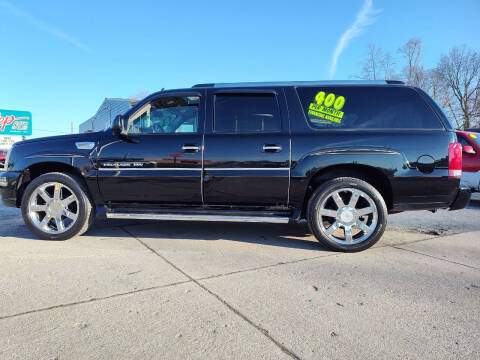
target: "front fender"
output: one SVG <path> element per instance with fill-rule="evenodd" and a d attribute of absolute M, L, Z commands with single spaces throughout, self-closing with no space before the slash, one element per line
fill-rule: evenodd
<path fill-rule="evenodd" d="M 95 202 L 102 202 L 101 198 L 99 194 L 98 187 L 96 180 L 96 174 L 93 161 L 95 148 L 90 150 L 78 150 L 78 152 L 65 152 L 55 151 L 56 144 L 50 144 L 43 142 L 32 146 L 33 144 L 26 144 L 14 147 L 9 159 L 8 171 L 19 174 L 18 179 L 15 185 L 16 193 L 18 198 L 16 202 L 18 206 L 24 189 L 33 178 L 41 174 L 48 172 L 68 172 L 76 174 L 84 179 L 90 192 Z"/>
<path fill-rule="evenodd" d="M 15 171 L 23 171 L 36 165 L 43 163 L 48 163 L 61 164 L 75 168 L 79 174 L 85 174 L 89 172 L 93 167 L 93 163 L 91 160 L 89 155 L 73 154 L 52 154 L 54 155 L 46 154 L 38 154 L 34 155 L 23 157 L 20 161 L 14 163 L 10 170 Z"/>

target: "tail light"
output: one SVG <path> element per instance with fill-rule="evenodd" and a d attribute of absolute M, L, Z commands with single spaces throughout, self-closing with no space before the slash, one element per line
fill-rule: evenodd
<path fill-rule="evenodd" d="M 459 142 L 449 143 L 449 169 L 448 174 L 449 172 L 449 177 L 454 178 L 461 178 L 462 172 L 462 146 Z"/>

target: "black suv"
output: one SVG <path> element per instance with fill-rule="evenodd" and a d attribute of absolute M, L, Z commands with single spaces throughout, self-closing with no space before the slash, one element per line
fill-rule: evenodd
<path fill-rule="evenodd" d="M 150 95 L 122 116 L 117 116 L 111 127 L 102 132 L 34 139 L 17 143 L 8 154 L 4 172 L 0 173 L 0 188 L 4 204 L 20 207 L 26 224 L 41 239 L 62 240 L 84 233 L 97 217 L 133 219 L 199 220 L 284 223 L 306 219 L 316 238 L 327 248 L 345 251 L 359 251 L 372 246 L 383 234 L 387 221 L 387 214 L 407 210 L 459 209 L 465 207 L 470 197 L 469 191 L 460 187 L 462 149 L 448 120 L 432 99 L 420 89 L 409 87 L 394 81 L 357 82 L 353 81 L 327 82 L 203 84 L 184 89 L 163 91 Z"/>

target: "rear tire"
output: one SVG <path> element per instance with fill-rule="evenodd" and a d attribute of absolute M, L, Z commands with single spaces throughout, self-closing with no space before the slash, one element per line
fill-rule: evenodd
<path fill-rule="evenodd" d="M 51 172 L 40 176 L 34 179 L 27 187 L 24 192 L 21 205 L 22 215 L 25 222 L 28 227 L 38 238 L 46 240 L 65 240 L 85 233 L 95 220 L 95 207 L 89 195 L 85 184 L 81 178 L 72 174 Z"/>
<path fill-rule="evenodd" d="M 333 250 L 348 252 L 355 252 L 364 250 L 375 244 L 381 237 L 385 230 L 387 222 L 387 207 L 381 194 L 370 184 L 357 178 L 343 177 L 330 180 L 322 184 L 312 195 L 309 201 L 307 215 L 309 227 L 319 242 L 326 247 Z"/>

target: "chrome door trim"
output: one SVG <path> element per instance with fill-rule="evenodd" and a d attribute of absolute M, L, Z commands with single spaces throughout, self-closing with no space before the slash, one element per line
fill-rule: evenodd
<path fill-rule="evenodd" d="M 203 169 L 199 168 L 131 168 L 133 167 L 127 168 L 117 168 L 111 167 L 113 168 L 99 168 L 98 171 L 125 171 L 123 170 L 132 171 L 136 170 L 143 171 L 171 171 L 169 170 L 178 171 L 184 171 L 193 170 L 200 171 Z"/>
<path fill-rule="evenodd" d="M 281 145 L 272 145 L 264 144 L 262 148 L 263 150 L 263 152 L 273 151 L 278 152 L 282 151 L 283 149 Z"/>
<path fill-rule="evenodd" d="M 123 170 L 132 171 L 136 170 L 143 171 L 170 171 L 168 170 L 177 171 L 187 171 L 192 170 L 201 171 L 203 168 L 131 168 L 133 167 L 125 168 L 117 168 L 111 167 L 113 168 L 98 168 L 99 171 L 125 171 Z M 237 171 L 241 170 L 260 171 L 268 170 L 273 171 L 277 171 L 281 170 L 288 171 L 291 169 L 288 166 L 283 168 L 205 168 L 205 171 L 212 171 L 216 170 L 231 171 L 235 170 Z"/>
<path fill-rule="evenodd" d="M 183 145 L 182 148 L 183 151 L 192 151 L 196 152 L 200 151 L 200 146 L 196 145 Z"/>
<path fill-rule="evenodd" d="M 207 168 L 204 170 L 209 171 L 219 170 L 230 171 L 234 171 L 232 170 L 240 171 L 244 170 L 259 171 L 269 170 L 273 171 L 284 170 L 290 170 L 290 168 L 286 167 L 282 168 Z"/>

